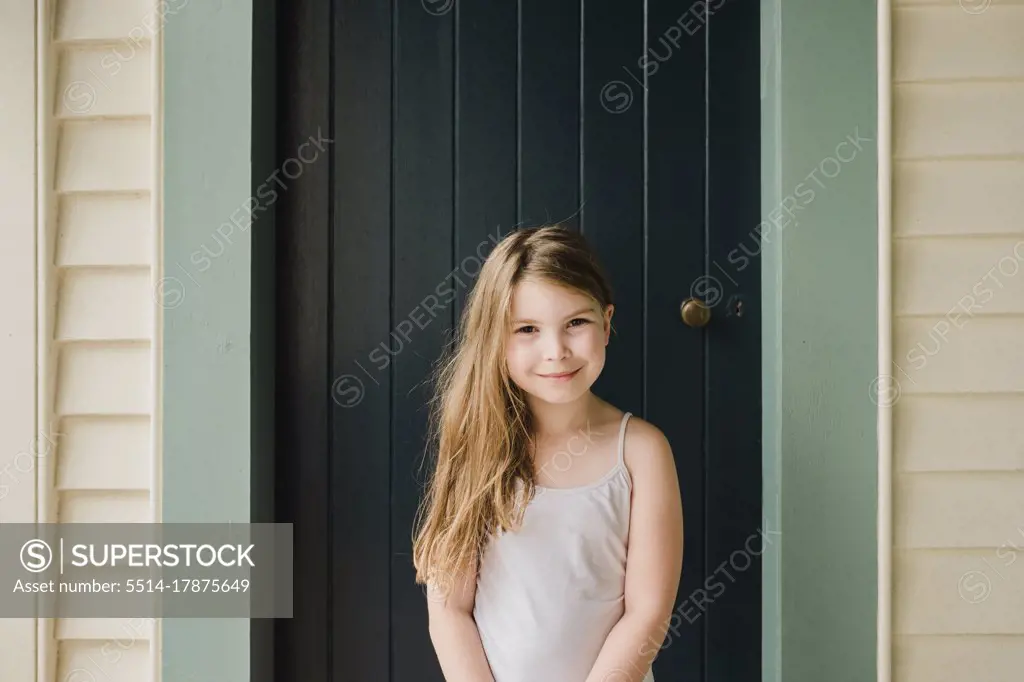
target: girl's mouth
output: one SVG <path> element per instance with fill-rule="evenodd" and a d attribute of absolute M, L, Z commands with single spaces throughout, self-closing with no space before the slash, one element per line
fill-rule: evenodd
<path fill-rule="evenodd" d="M 581 368 L 573 371 L 555 374 L 542 374 L 538 376 L 542 376 L 541 377 L 559 381 L 566 381 L 572 379 L 579 372 Z"/>

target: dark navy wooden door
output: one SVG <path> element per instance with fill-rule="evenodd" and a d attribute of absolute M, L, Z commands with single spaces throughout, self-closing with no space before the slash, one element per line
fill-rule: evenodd
<path fill-rule="evenodd" d="M 600 253 L 616 289 L 615 331 L 597 393 L 623 409 L 642 415 L 666 431 L 676 454 L 686 516 L 684 572 L 667 640 L 654 665 L 658 682 L 761 680 L 760 272 L 756 229 L 759 223 L 759 15 L 755 0 L 633 0 L 289 0 L 278 5 L 278 156 L 283 184 L 277 204 L 277 518 L 295 523 L 295 618 L 276 625 L 276 679 L 287 680 L 430 682 L 442 680 L 428 634 L 424 593 L 413 581 L 410 533 L 426 470 L 421 467 L 429 371 L 446 343 L 481 261 L 499 237 L 518 227 L 559 221 L 582 231 Z M 707 302 L 713 314 L 705 327 L 684 324 L 679 305 L 692 296 Z M 304 163 L 299 148 L 311 136 L 329 139 L 317 161 Z"/>

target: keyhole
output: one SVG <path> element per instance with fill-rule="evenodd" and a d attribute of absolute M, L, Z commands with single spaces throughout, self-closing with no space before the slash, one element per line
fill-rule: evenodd
<path fill-rule="evenodd" d="M 744 300 L 742 295 L 734 295 L 729 298 L 726 304 L 726 315 L 729 317 L 742 317 L 744 313 Z"/>

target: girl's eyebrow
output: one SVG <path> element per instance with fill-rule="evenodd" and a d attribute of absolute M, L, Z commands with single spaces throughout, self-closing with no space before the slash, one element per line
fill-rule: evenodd
<path fill-rule="evenodd" d="M 567 319 L 575 317 L 584 313 L 593 313 L 593 308 L 588 306 L 580 309 L 566 316 L 564 319 Z M 517 324 L 532 323 L 536 325 L 537 321 L 530 319 L 517 319 L 513 321 L 513 324 Z"/>

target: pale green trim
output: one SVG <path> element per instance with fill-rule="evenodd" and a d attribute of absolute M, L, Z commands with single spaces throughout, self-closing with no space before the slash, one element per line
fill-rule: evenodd
<path fill-rule="evenodd" d="M 164 522 L 247 522 L 250 518 L 250 237 L 243 218 L 250 191 L 251 119 L 252 0 L 191 1 L 167 18 L 163 30 L 164 89 L 164 267 L 163 399 L 162 516 Z M 249 682 L 250 626 L 248 619 L 165 619 L 162 624 L 162 682 L 216 681 Z"/>
<path fill-rule="evenodd" d="M 877 370 L 877 289 L 876 4 L 833 0 L 762 0 L 762 172 L 763 220 L 797 192 L 816 191 L 811 202 L 804 193 L 794 220 L 782 220 L 763 244 L 763 385 L 764 503 L 767 527 L 782 534 L 764 554 L 764 639 L 763 676 L 764 682 L 862 682 L 876 677 L 877 532 L 876 410 L 869 391 Z M 866 139 L 852 160 L 840 163 L 836 177 L 808 176 L 825 158 L 837 156 L 837 145 L 857 131 Z M 848 143 L 838 153 L 849 158 L 854 148 Z M 835 173 L 835 164 L 827 161 L 824 173 Z"/>
<path fill-rule="evenodd" d="M 780 312 L 782 298 L 778 244 L 770 241 L 762 245 L 762 371 L 763 513 L 766 530 L 780 530 L 781 518 L 781 392 L 779 388 L 782 376 Z M 761 174 L 762 216 L 768 216 L 781 201 L 781 159 L 778 150 L 781 119 L 779 90 L 781 59 L 781 0 L 761 0 Z M 781 564 L 784 536 L 776 536 L 775 541 L 766 543 L 762 558 L 762 682 L 782 682 L 781 669 Z"/>

